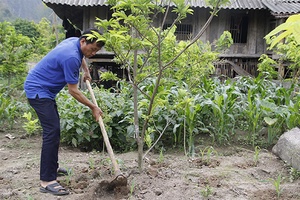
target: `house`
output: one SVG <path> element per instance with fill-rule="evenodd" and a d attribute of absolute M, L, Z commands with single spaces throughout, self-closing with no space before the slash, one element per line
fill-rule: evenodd
<path fill-rule="evenodd" d="M 200 39 L 204 41 L 208 41 L 212 42 L 218 38 L 226 30 L 230 31 L 232 35 L 234 43 L 226 53 L 221 54 L 220 58 L 224 61 L 217 65 L 218 72 L 232 78 L 238 74 L 243 75 L 248 75 L 256 76 L 258 59 L 261 54 L 270 54 L 273 52 L 268 52 L 264 37 L 268 33 L 280 24 L 284 22 L 289 16 L 300 12 L 300 0 L 231 0 L 230 4 L 223 6 Z M 106 4 L 106 0 L 41 0 L 50 8 L 65 22 L 69 21 L 78 28 L 82 30 L 93 27 L 96 17 L 103 19 L 109 19 L 112 14 L 110 7 Z M 197 34 L 207 20 L 210 14 L 210 8 L 205 4 L 205 0 L 189 0 L 191 7 L 194 11 L 194 15 L 189 15 L 186 19 L 182 20 L 181 24 L 177 24 L 177 29 L 176 34 L 178 40 L 185 40 L 192 36 Z M 100 57 L 92 61 L 96 62 L 99 58 L 106 67 L 112 65 L 111 60 L 114 56 L 110 54 L 98 55 Z M 173 13 L 170 13 L 165 25 L 166 27 L 173 22 Z M 69 25 L 64 27 L 68 31 Z M 157 17 L 158 21 L 163 19 Z"/>

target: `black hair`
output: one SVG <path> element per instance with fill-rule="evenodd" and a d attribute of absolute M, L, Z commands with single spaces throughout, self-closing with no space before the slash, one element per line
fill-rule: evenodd
<path fill-rule="evenodd" d="M 97 34 L 103 35 L 102 34 L 99 29 L 93 28 L 91 28 L 83 32 L 81 36 L 80 37 L 81 40 L 82 38 L 86 39 L 86 43 L 89 44 L 96 42 L 97 42 L 97 46 L 99 47 L 103 47 L 105 44 L 105 42 L 101 40 L 97 41 L 98 39 Z M 91 34 L 95 37 L 90 37 L 89 34 Z"/>

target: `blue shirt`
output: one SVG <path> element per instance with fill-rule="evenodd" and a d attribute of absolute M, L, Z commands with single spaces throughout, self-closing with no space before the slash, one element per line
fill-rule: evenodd
<path fill-rule="evenodd" d="M 80 47 L 79 38 L 75 37 L 71 37 L 63 41 L 52 50 L 41 60 L 37 64 L 29 73 L 25 81 L 24 86 L 26 97 L 30 99 L 33 99 L 37 97 L 42 98 L 47 98 L 54 99 L 59 91 L 64 88 L 67 83 L 72 84 L 77 84 L 79 79 L 79 72 L 81 65 L 83 57 Z"/>

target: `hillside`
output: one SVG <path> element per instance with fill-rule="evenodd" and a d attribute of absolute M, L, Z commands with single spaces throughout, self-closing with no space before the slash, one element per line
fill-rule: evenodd
<path fill-rule="evenodd" d="M 44 17 L 51 19 L 52 10 L 45 5 L 43 3 L 41 0 L 1 0 L 0 3 L 0 21 L 12 21 L 18 18 L 26 19 L 26 20 L 38 22 Z"/>

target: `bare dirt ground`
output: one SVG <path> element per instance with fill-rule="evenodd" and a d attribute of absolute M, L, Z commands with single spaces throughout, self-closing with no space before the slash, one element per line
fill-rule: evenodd
<path fill-rule="evenodd" d="M 142 173 L 138 173 L 137 164 L 137 152 L 116 154 L 122 172 L 128 176 L 128 186 L 109 192 L 101 188 L 103 181 L 112 181 L 110 161 L 108 155 L 102 152 L 84 152 L 68 147 L 61 146 L 59 155 L 60 166 L 72 169 L 70 176 L 59 177 L 57 181 L 70 190 L 70 195 L 59 197 L 39 192 L 39 160 L 41 145 L 41 136 L 23 138 L 24 130 L 4 130 L 0 128 L 0 199 L 19 200 L 28 199 L 33 200 L 75 200 L 79 199 L 92 200 L 111 200 L 115 199 L 146 200 L 197 200 L 201 199 L 220 200 L 275 200 L 280 193 L 279 199 L 290 200 L 300 199 L 300 180 L 290 181 L 289 167 L 269 151 L 265 150 L 260 151 L 257 166 L 254 161 L 254 151 L 246 148 L 231 146 L 219 148 L 213 148 L 219 153 L 206 162 L 199 155 L 193 159 L 186 157 L 183 153 L 165 152 L 162 157 L 157 154 L 150 154 L 144 164 L 144 169 Z M 275 183 L 280 174 L 282 178 L 278 188 L 276 190 Z"/>

